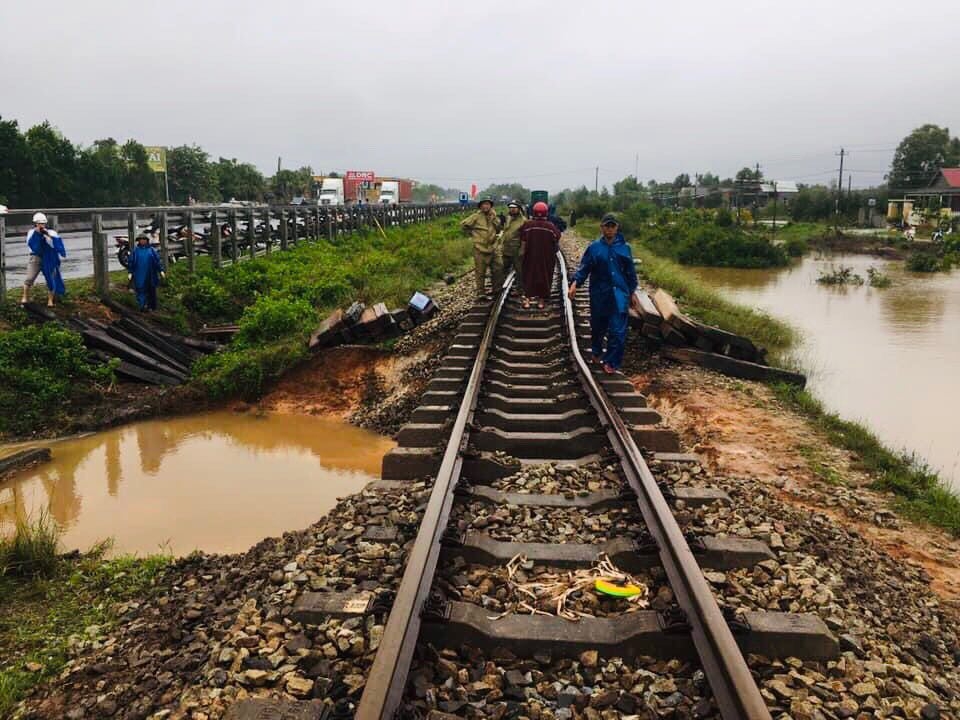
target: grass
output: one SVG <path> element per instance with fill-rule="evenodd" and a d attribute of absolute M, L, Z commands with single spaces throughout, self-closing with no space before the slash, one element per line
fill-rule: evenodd
<path fill-rule="evenodd" d="M 171 561 L 170 557 L 159 555 L 143 558 L 128 556 L 104 559 L 110 543 L 102 543 L 92 552 L 75 559 L 65 559 L 57 555 L 59 532 L 48 517 L 42 516 L 30 523 L 19 522 L 14 537 L 0 541 L 0 649 L 0 717 L 6 717 L 33 686 L 59 674 L 69 659 L 71 646 L 79 638 L 92 635 L 95 626 L 103 633 L 117 621 L 117 604 L 132 599 L 142 600 L 155 585 L 158 577 Z"/>
<path fill-rule="evenodd" d="M 837 414 L 827 411 L 819 400 L 807 391 L 789 385 L 777 383 L 772 386 L 776 395 L 784 404 L 808 418 L 815 428 L 824 433 L 830 443 L 853 454 L 856 468 L 873 475 L 875 488 L 893 493 L 896 497 L 895 508 L 902 514 L 914 520 L 928 523 L 945 529 L 954 535 L 960 536 L 960 497 L 946 486 L 936 473 L 914 455 L 892 451 L 883 445 L 873 432 L 862 424 L 840 418 Z"/>
<path fill-rule="evenodd" d="M 56 571 L 58 559 L 59 528 L 46 512 L 41 512 L 35 521 L 29 522 L 23 519 L 18 519 L 13 538 L 0 538 L 0 576 L 39 577 L 49 577 Z"/>

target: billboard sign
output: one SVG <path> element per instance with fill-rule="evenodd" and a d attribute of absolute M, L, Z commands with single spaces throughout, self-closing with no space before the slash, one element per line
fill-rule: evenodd
<path fill-rule="evenodd" d="M 155 172 L 161 172 L 166 173 L 167 169 L 166 152 L 166 148 L 161 146 L 148 146 L 144 148 L 147 155 L 147 163 L 151 170 Z"/>
<path fill-rule="evenodd" d="M 373 183 L 375 180 L 375 173 L 372 171 L 347 171 L 346 176 L 347 180 Z"/>

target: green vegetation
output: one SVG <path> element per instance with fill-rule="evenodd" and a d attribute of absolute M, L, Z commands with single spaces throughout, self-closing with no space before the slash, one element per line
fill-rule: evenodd
<path fill-rule="evenodd" d="M 905 261 L 905 268 L 910 271 L 915 272 L 932 273 L 944 269 L 941 260 L 935 253 L 924 251 L 917 251 L 910 254 Z"/>
<path fill-rule="evenodd" d="M 832 268 L 829 272 L 825 270 L 821 270 L 816 282 L 826 285 L 864 285 L 864 278 L 855 272 L 852 267 L 840 265 L 838 268 Z"/>
<path fill-rule="evenodd" d="M 0 203 L 18 207 L 61 207 L 159 205 L 165 200 L 164 178 L 149 167 L 146 148 L 133 138 L 121 144 L 112 138 L 99 139 L 87 148 L 74 144 L 47 121 L 21 132 L 17 121 L 0 118 Z M 167 150 L 170 195 L 173 202 L 184 203 L 191 197 L 204 203 L 230 199 L 261 200 L 268 197 L 284 201 L 310 190 L 313 184 L 313 171 L 310 167 L 279 171 L 268 180 L 251 164 L 221 157 L 214 162 L 201 147 L 184 145 Z"/>
<path fill-rule="evenodd" d="M 875 488 L 894 493 L 897 497 L 896 508 L 911 519 L 933 524 L 946 529 L 955 535 L 960 535 L 960 497 L 948 489 L 936 473 L 912 455 L 894 452 L 883 446 L 876 436 L 861 424 L 845 420 L 830 412 L 809 392 L 786 384 L 774 384 L 773 388 L 778 398 L 793 409 L 805 415 L 817 429 L 823 432 L 831 443 L 855 455 L 857 468 L 875 475 Z"/>
<path fill-rule="evenodd" d="M 880 270 L 872 266 L 867 268 L 868 283 L 870 287 L 881 288 L 891 287 L 893 281 L 884 273 Z"/>
<path fill-rule="evenodd" d="M 101 390 L 112 383 L 114 378 L 112 366 L 92 363 L 79 335 L 68 330 L 50 325 L 20 327 L 0 334 L 0 435 L 30 433 L 42 428 L 56 426 L 64 416 L 75 410 Z"/>
<path fill-rule="evenodd" d="M 637 228 L 635 235 L 644 245 L 660 255 L 686 265 L 751 268 L 758 268 L 784 266 L 788 264 L 787 254 L 782 247 L 772 244 L 766 236 L 746 231 L 737 225 L 727 224 L 724 213 L 700 212 L 691 210 L 676 214 L 668 220 L 661 215 L 656 225 Z"/>
<path fill-rule="evenodd" d="M 923 250 L 915 250 L 907 258 L 905 264 L 906 269 L 915 272 L 924 272 L 929 273 L 941 271 L 948 271 L 955 267 L 960 266 L 960 234 L 954 232 L 947 236 L 945 241 L 934 244 L 932 248 Z"/>
<path fill-rule="evenodd" d="M 12 546 L 17 546 L 32 559 L 34 571 L 41 562 L 46 566 L 42 573 L 32 571 L 24 575 L 4 571 L 0 559 L 0 645 L 4 650 L 0 663 L 0 717 L 6 717 L 33 686 L 60 673 L 69 658 L 69 648 L 78 637 L 90 639 L 108 630 L 117 620 L 117 604 L 134 599 L 141 601 L 148 596 L 172 558 L 160 555 L 143 558 L 127 556 L 110 559 L 102 557 L 110 545 L 106 542 L 89 554 L 73 560 L 57 558 L 55 553 L 56 533 L 48 521 L 32 526 L 18 525 L 17 537 L 0 543 L 0 557 L 10 558 Z"/>
<path fill-rule="evenodd" d="M 8 575 L 26 577 L 51 577 L 58 566 L 59 527 L 44 511 L 35 522 L 31 523 L 21 519 L 17 522 L 14 536 L 10 538 L 0 538 L 0 577 Z"/>
<path fill-rule="evenodd" d="M 431 223 L 339 238 L 335 243 L 322 241 L 303 243 L 284 253 L 277 253 L 216 270 L 203 263 L 193 275 L 180 265 L 171 268 L 168 286 L 160 302 L 164 309 L 188 324 L 236 322 L 241 330 L 226 349 L 195 364 L 194 376 L 214 399 L 242 395 L 249 399 L 258 396 L 270 380 L 275 379 L 306 356 L 306 340 L 325 312 L 358 299 L 366 303 L 385 302 L 391 307 L 404 306 L 414 290 L 421 289 L 441 279 L 444 274 L 462 266 L 471 256 L 471 244 L 459 231 L 459 218 L 451 217 Z"/>

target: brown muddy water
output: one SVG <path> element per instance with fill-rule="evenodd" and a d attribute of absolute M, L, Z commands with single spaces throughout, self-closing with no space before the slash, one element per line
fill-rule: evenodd
<path fill-rule="evenodd" d="M 225 411 L 180 418 L 143 422 L 100 433 L 49 443 L 54 460 L 0 482 L 0 534 L 10 534 L 18 519 L 46 510 L 63 530 L 63 548 L 85 550 L 108 537 L 114 539 L 114 553 L 150 554 L 160 551 L 183 555 L 195 550 L 224 553 L 244 551 L 263 538 L 309 526 L 333 507 L 337 498 L 351 494 L 379 476 L 382 456 L 396 444 L 391 440 L 339 421 L 306 416 L 274 414 L 262 417 Z"/>
<path fill-rule="evenodd" d="M 907 273 L 901 261 L 890 261 L 859 255 L 811 255 L 789 268 L 762 270 L 694 268 L 696 274 L 734 301 L 759 308 L 800 328 L 804 336 L 796 354 L 809 376 L 808 388 L 830 409 L 847 419 L 860 421 L 875 431 L 887 446 L 914 452 L 936 469 L 947 482 L 960 491 L 960 436 L 956 416 L 960 395 L 960 272 L 929 274 Z M 894 283 L 886 289 L 863 286 L 827 286 L 816 284 L 820 273 L 842 265 L 850 267 L 866 279 L 867 267 L 881 269 Z"/>

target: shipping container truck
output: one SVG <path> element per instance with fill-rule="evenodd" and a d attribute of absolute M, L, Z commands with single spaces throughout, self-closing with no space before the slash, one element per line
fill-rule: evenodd
<path fill-rule="evenodd" d="M 382 204 L 391 204 L 408 203 L 412 201 L 412 181 L 401 179 L 396 180 L 382 180 L 380 184 L 380 190 L 378 202 Z"/>

